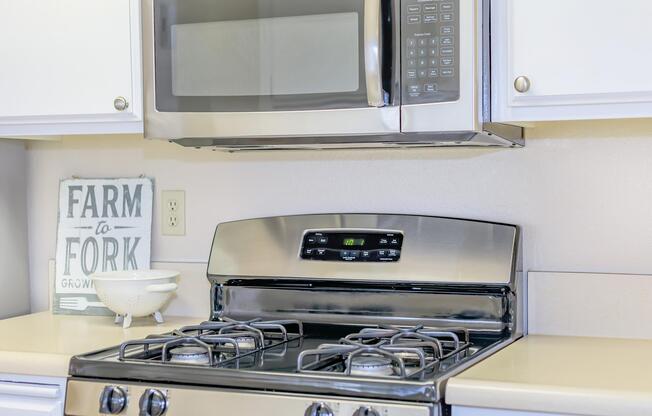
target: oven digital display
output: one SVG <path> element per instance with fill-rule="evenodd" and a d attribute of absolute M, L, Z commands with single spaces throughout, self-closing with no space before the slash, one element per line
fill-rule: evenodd
<path fill-rule="evenodd" d="M 365 242 L 365 238 L 349 238 L 345 237 L 343 240 L 343 246 L 349 247 L 358 246 L 364 246 Z"/>
<path fill-rule="evenodd" d="M 308 231 L 304 234 L 301 248 L 300 257 L 305 260 L 337 261 L 354 262 L 398 262 L 401 256 L 403 239 L 403 233 L 394 231 L 366 231 L 358 232 L 350 230 L 346 231 Z"/>

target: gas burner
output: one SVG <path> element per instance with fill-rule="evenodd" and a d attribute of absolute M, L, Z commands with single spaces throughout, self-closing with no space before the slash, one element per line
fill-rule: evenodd
<path fill-rule="evenodd" d="M 210 321 L 197 325 L 184 327 L 167 335 L 159 336 L 152 336 L 139 340 L 125 342 L 119 347 L 119 361 L 141 361 L 180 364 L 187 364 L 213 366 L 240 359 L 247 355 L 303 337 L 303 324 L 299 321 L 293 320 L 263 321 L 259 319 L 247 321 L 237 321 L 224 317 L 221 321 Z M 291 333 L 290 328 L 297 331 Z"/>
<path fill-rule="evenodd" d="M 244 350 L 253 350 L 257 348 L 257 339 L 252 336 L 245 336 L 241 337 L 236 337 L 235 339 L 236 343 L 241 351 Z M 228 344 L 224 347 L 232 349 L 234 345 Z"/>
<path fill-rule="evenodd" d="M 468 330 L 460 329 L 441 330 L 436 328 L 426 328 L 422 326 L 410 327 L 388 327 L 366 328 L 357 333 L 350 334 L 340 340 L 340 344 L 322 344 L 316 349 L 302 351 L 298 358 L 298 372 L 338 371 L 346 375 L 377 377 L 409 378 L 435 370 L 443 360 L 452 358 L 456 361 L 463 358 L 470 346 Z M 345 363 L 341 366 L 333 366 L 333 361 Z M 462 334 L 464 342 L 461 342 L 458 332 Z M 308 357 L 315 358 L 310 363 Z"/>
<path fill-rule="evenodd" d="M 373 354 L 361 354 L 351 359 L 346 366 L 350 366 L 350 374 L 356 376 L 368 376 L 375 377 L 392 376 L 396 375 L 394 367 L 391 358 Z"/>
<path fill-rule="evenodd" d="M 196 364 L 209 364 L 209 359 L 208 355 L 207 350 L 201 347 L 189 346 L 179 347 L 173 348 L 170 352 L 171 357 L 169 361 L 171 363 Z"/>

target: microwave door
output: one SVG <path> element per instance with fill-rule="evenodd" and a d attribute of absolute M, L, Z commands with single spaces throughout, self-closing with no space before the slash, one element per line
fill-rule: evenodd
<path fill-rule="evenodd" d="M 364 135 L 387 135 L 400 132 L 400 111 L 398 99 L 398 58 L 394 52 L 398 34 L 394 27 L 397 16 L 397 2 L 385 0 L 340 0 L 318 1 L 290 0 L 143 0 L 145 92 L 145 137 L 168 139 L 191 138 L 256 138 Z"/>

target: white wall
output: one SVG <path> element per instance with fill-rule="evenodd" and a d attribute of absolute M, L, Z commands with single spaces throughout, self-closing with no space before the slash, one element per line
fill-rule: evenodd
<path fill-rule="evenodd" d="M 29 175 L 29 233 L 32 310 L 47 308 L 47 259 L 55 255 L 58 180 L 74 175 L 89 177 L 110 177 L 145 174 L 155 178 L 157 189 L 185 189 L 187 193 L 187 237 L 162 237 L 156 211 L 153 260 L 206 262 L 215 225 L 219 222 L 242 218 L 284 214 L 327 212 L 376 212 L 409 213 L 471 218 L 515 223 L 524 226 L 525 270 L 631 273 L 652 274 L 652 120 L 547 124 L 530 131 L 526 149 L 496 151 L 451 149 L 372 151 L 288 152 L 234 154 L 182 148 L 165 142 L 150 142 L 137 137 L 102 137 L 68 138 L 59 143 L 30 143 L 28 147 Z"/>
<path fill-rule="evenodd" d="M 652 321 L 648 317 L 652 315 L 652 276 L 648 275 L 530 272 L 528 276 L 528 333 L 540 335 L 645 339 L 652 340 Z"/>
<path fill-rule="evenodd" d="M 0 140 L 0 319 L 25 313 L 30 310 L 27 253 L 27 234 L 26 175 L 27 171 L 26 164 L 25 147 L 23 143 L 14 141 Z"/>

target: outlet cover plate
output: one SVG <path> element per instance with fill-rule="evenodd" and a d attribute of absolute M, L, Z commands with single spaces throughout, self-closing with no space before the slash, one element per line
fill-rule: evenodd
<path fill-rule="evenodd" d="M 186 232 L 185 209 L 185 191 L 179 190 L 167 190 L 161 192 L 161 222 L 162 234 L 168 236 L 184 236 Z"/>

